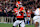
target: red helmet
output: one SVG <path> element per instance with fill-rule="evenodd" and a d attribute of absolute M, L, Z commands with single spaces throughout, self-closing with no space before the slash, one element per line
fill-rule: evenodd
<path fill-rule="evenodd" d="M 16 3 L 17 8 L 18 6 L 19 8 L 19 5 L 23 4 L 19 1 Z"/>

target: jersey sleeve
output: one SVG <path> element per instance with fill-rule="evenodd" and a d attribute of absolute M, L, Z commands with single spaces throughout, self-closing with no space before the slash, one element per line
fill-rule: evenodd
<path fill-rule="evenodd" d="M 24 10 L 24 7 L 22 7 L 21 6 L 20 11 Z"/>
<path fill-rule="evenodd" d="M 34 13 L 35 15 L 39 15 L 38 10 L 37 8 L 36 11 Z"/>
<path fill-rule="evenodd" d="M 16 12 L 17 7 L 16 9 L 15 7 L 13 11 Z"/>
<path fill-rule="evenodd" d="M 12 11 L 15 11 L 15 7 L 14 10 Z"/>

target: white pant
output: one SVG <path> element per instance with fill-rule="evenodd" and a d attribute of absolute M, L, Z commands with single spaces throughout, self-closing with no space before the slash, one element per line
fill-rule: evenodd
<path fill-rule="evenodd" d="M 35 16 L 33 17 L 34 25 L 37 21 L 39 24 L 40 27 L 40 16 Z"/>
<path fill-rule="evenodd" d="M 21 27 L 25 27 L 25 25 L 24 20 L 16 20 L 13 25 L 14 26 L 15 26 L 19 25 L 19 23 Z M 20 24 L 20 23 L 21 23 L 22 24 Z"/>

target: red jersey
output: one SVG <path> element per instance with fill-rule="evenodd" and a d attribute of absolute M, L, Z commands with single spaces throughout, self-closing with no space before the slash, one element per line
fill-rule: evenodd
<path fill-rule="evenodd" d="M 19 18 L 24 18 L 24 13 L 21 13 L 22 10 L 24 10 L 22 6 L 18 11 L 17 8 L 14 8 L 14 10 L 17 15 L 16 17 Z"/>
<path fill-rule="evenodd" d="M 30 11 L 25 13 L 27 14 L 27 17 L 30 17 L 32 12 Z"/>

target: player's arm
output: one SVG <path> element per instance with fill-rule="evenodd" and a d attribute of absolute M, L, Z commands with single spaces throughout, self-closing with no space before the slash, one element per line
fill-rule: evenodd
<path fill-rule="evenodd" d="M 14 10 L 13 9 L 12 11 L 15 16 L 16 14 Z"/>
<path fill-rule="evenodd" d="M 34 13 L 36 15 L 40 15 L 38 13 L 38 9 L 36 9 Z"/>
<path fill-rule="evenodd" d="M 24 10 L 21 11 L 24 13 L 26 13 L 26 11 Z"/>
<path fill-rule="evenodd" d="M 25 13 L 26 13 L 24 6 L 22 12 Z"/>

